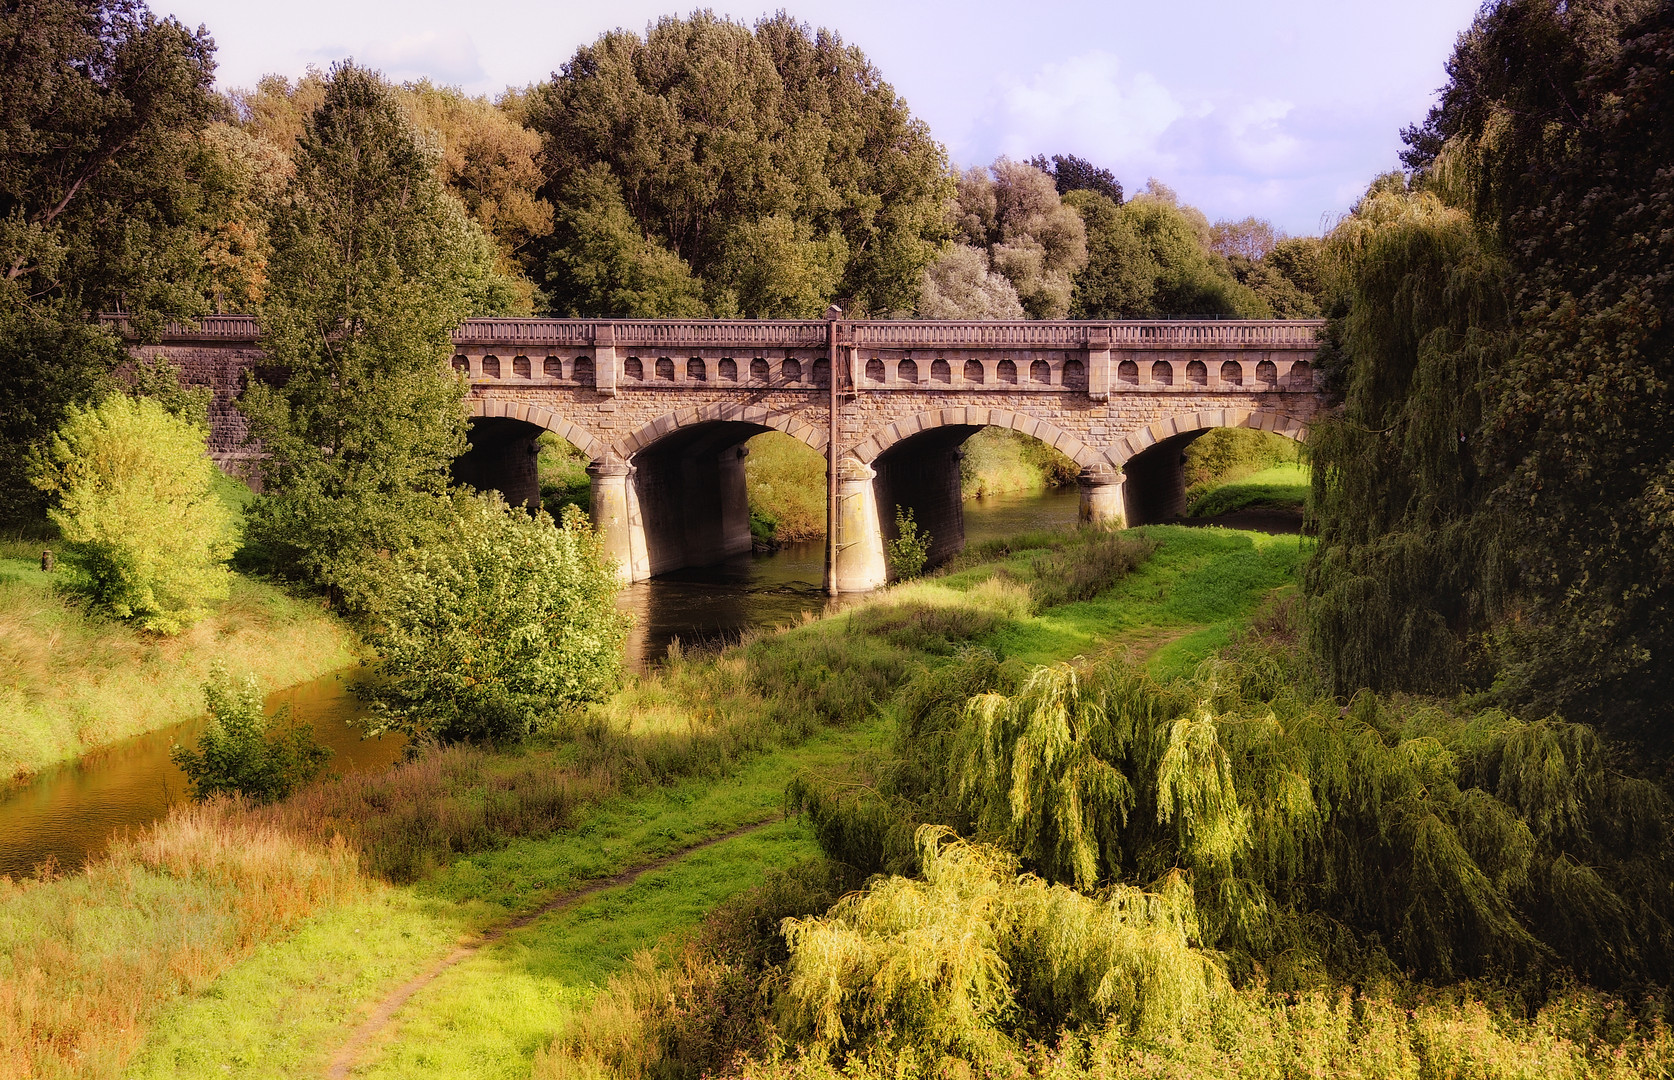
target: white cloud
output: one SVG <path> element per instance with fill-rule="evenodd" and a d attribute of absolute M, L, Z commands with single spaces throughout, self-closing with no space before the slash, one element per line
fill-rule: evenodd
<path fill-rule="evenodd" d="M 469 86 L 483 80 L 486 74 L 472 36 L 463 31 L 443 32 L 432 30 L 392 40 L 369 43 L 357 56 L 357 60 L 376 68 L 394 81 L 407 81 L 427 77 L 438 83 Z"/>

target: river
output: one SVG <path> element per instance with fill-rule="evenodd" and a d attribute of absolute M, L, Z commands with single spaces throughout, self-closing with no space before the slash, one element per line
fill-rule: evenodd
<path fill-rule="evenodd" d="M 113 834 L 145 826 L 186 798 L 186 779 L 169 759 L 169 748 L 177 741 L 190 745 L 205 722 L 201 717 L 97 750 L 80 760 L 47 769 L 19 786 L 0 790 L 0 875 L 25 876 L 50 859 L 60 870 L 73 871 L 104 848 Z M 696 648 L 734 641 L 747 630 L 790 624 L 826 610 L 832 601 L 822 593 L 824 542 L 791 544 L 773 553 L 743 556 L 719 565 L 684 571 L 624 589 L 622 605 L 636 616 L 627 652 L 630 666 L 640 669 L 663 658 L 674 639 Z M 385 769 L 399 758 L 404 743 L 395 737 L 364 741 L 350 722 L 362 713 L 348 686 L 353 671 L 328 676 L 268 695 L 269 712 L 287 704 L 296 719 L 311 726 L 320 740 L 335 751 L 329 768 L 344 773 Z M 967 542 L 977 542 L 1030 530 L 1066 526 L 1077 520 L 1078 492 L 1073 486 L 1038 494 L 997 496 L 965 503 Z"/>

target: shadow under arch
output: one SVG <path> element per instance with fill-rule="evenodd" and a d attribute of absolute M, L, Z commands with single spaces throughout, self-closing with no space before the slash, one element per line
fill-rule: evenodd
<path fill-rule="evenodd" d="M 878 532 L 885 544 L 897 537 L 896 507 L 911 511 L 915 523 L 930 536 L 929 560 L 933 566 L 962 550 L 965 540 L 961 463 L 964 443 L 986 426 L 1015 431 L 1058 450 L 1084 471 L 1111 465 L 1105 454 L 1051 423 L 1022 412 L 978 407 L 954 407 L 922 412 L 884 426 L 857 445 L 853 453 L 859 467 L 872 469 L 872 499 L 876 508 Z"/>
<path fill-rule="evenodd" d="M 453 481 L 485 491 L 496 490 L 512 505 L 523 505 L 533 513 L 542 506 L 537 441 L 544 431 L 554 433 L 592 460 L 607 447 L 584 428 L 545 408 L 516 402 L 477 398 L 470 400 L 471 415 L 467 451 L 453 461 L 450 471 Z"/>
<path fill-rule="evenodd" d="M 1130 526 L 1170 520 L 1183 516 L 1186 510 L 1184 471 L 1186 447 L 1206 432 L 1219 428 L 1241 428 L 1271 432 L 1304 444 L 1307 438 L 1307 423 L 1293 416 L 1270 409 L 1219 409 L 1181 413 L 1159 420 L 1119 441 L 1110 455 L 1123 470 L 1123 498 L 1125 522 Z"/>

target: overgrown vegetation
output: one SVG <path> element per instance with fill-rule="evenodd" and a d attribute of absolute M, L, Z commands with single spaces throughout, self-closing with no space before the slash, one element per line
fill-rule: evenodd
<path fill-rule="evenodd" d="M 961 496 L 967 499 L 1010 493 L 1040 491 L 1074 482 L 1079 470 L 1072 460 L 1047 444 L 1011 429 L 988 427 L 979 430 L 961 446 Z"/>
<path fill-rule="evenodd" d="M 527 737 L 544 719 L 604 696 L 618 681 L 628 620 L 613 605 L 620 583 L 594 530 L 579 510 L 569 507 L 560 526 L 543 512 L 533 518 L 493 496 L 457 495 L 439 540 L 394 555 L 384 570 L 365 636 L 375 654 L 374 677 L 361 688 L 375 707 L 368 732 L 398 731 L 414 741 L 508 743 Z"/>
<path fill-rule="evenodd" d="M 155 633 L 174 634 L 207 615 L 207 604 L 228 596 L 228 561 L 236 544 L 234 514 L 214 492 L 217 469 L 205 452 L 206 428 L 172 414 L 156 399 L 112 394 L 91 410 L 70 406 L 63 424 L 48 443 L 32 480 L 54 498 L 48 517 L 59 529 L 74 563 L 81 570 L 89 598 L 102 611 Z"/>
<path fill-rule="evenodd" d="M 204 689 L 210 722 L 200 734 L 195 750 L 175 743 L 169 756 L 188 778 L 192 799 L 200 801 L 220 795 L 239 795 L 261 804 L 281 799 L 323 772 L 332 750 L 318 743 L 309 728 L 289 722 L 286 709 L 268 717 L 256 678 L 248 676 L 236 683 L 222 664 L 216 664 Z"/>
<path fill-rule="evenodd" d="M 775 431 L 761 433 L 748 441 L 745 468 L 752 532 L 758 542 L 765 544 L 791 543 L 824 537 L 826 522 L 826 463 L 823 456 L 793 437 Z"/>

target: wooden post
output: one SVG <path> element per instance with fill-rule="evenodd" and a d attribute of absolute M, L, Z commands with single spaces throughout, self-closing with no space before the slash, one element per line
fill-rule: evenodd
<path fill-rule="evenodd" d="M 826 312 L 828 335 L 828 378 L 829 390 L 828 413 L 827 478 L 828 491 L 825 584 L 828 595 L 836 595 L 839 591 L 837 576 L 838 546 L 840 520 L 838 462 L 839 428 L 838 406 L 839 402 L 838 331 L 842 310 L 833 304 Z"/>

